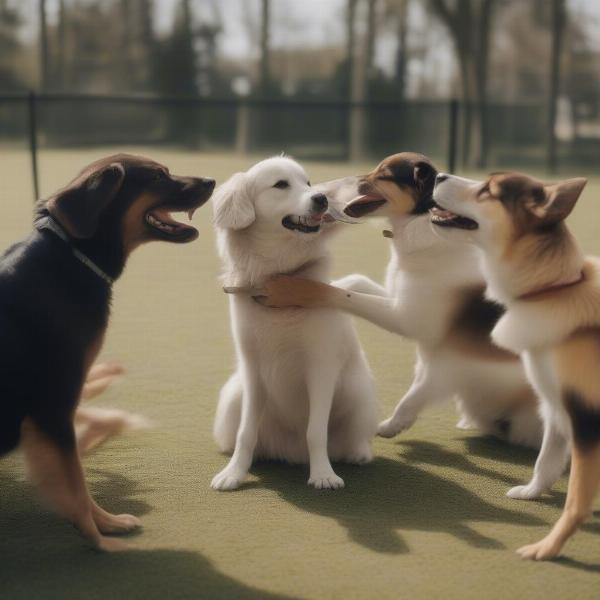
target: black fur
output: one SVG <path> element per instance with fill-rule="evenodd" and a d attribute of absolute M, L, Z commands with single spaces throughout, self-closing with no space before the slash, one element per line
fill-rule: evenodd
<path fill-rule="evenodd" d="M 111 291 L 110 284 L 73 256 L 72 247 L 76 247 L 114 279 L 122 273 L 126 258 L 122 222 L 126 210 L 144 194 L 156 199 L 156 205 L 174 209 L 193 209 L 207 200 L 214 186 L 214 180 L 170 177 L 162 166 L 139 157 L 117 155 L 92 164 L 71 184 L 38 207 L 36 222 L 48 216 L 55 201 L 65 194 L 84 194 L 97 192 L 97 184 L 85 186 L 89 176 L 113 163 L 120 163 L 125 173 L 120 188 L 98 217 L 93 234 L 85 239 L 70 238 L 68 244 L 48 229 L 36 229 L 23 241 L 9 248 L 0 259 L 0 455 L 13 450 L 19 443 L 22 422 L 27 417 L 60 448 L 73 450 L 75 442 L 72 419 L 86 374 L 85 370 L 95 345 L 100 343 L 109 318 Z M 163 239 L 149 228 L 144 239 Z"/>
<path fill-rule="evenodd" d="M 386 165 L 391 172 L 391 176 L 387 177 L 379 177 L 383 180 L 387 180 L 392 181 L 400 187 L 405 187 L 412 191 L 415 197 L 415 206 L 411 214 L 419 215 L 427 213 L 434 205 L 432 196 L 437 170 L 428 158 L 424 155 L 413 153 L 401 153 L 392 158 Z"/>
<path fill-rule="evenodd" d="M 597 446 L 600 442 L 600 410 L 589 407 L 585 402 L 584 398 L 576 391 L 572 389 L 568 389 L 564 391 L 564 403 L 571 420 L 575 445 L 583 449 L 588 449 Z"/>

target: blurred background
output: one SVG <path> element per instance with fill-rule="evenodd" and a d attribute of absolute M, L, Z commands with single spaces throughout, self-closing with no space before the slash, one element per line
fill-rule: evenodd
<path fill-rule="evenodd" d="M 517 167 L 523 169 L 592 171 L 600 162 L 600 3 L 596 0 L 0 0 L 0 147 L 32 150 L 130 145 L 255 155 L 285 151 L 300 159 L 374 162 L 393 152 L 410 149 L 426 153 L 448 170 Z"/>

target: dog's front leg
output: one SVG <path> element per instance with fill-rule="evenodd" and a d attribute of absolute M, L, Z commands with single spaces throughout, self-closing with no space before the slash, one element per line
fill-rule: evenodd
<path fill-rule="evenodd" d="M 307 442 L 309 454 L 310 470 L 310 477 L 307 483 L 318 489 L 336 489 L 344 487 L 344 481 L 336 475 L 331 465 L 328 453 L 328 431 L 329 421 L 335 387 L 335 378 L 337 374 L 327 371 L 321 366 L 327 362 L 323 361 L 309 369 L 307 385 L 309 398 L 309 417 L 307 431 Z"/>
<path fill-rule="evenodd" d="M 364 275 L 358 274 L 351 274 L 331 282 L 332 286 L 351 291 L 378 296 L 387 296 L 386 288 Z"/>
<path fill-rule="evenodd" d="M 114 551 L 128 549 L 127 544 L 117 539 L 113 539 L 103 536 L 95 519 L 97 507 L 89 495 L 75 443 L 74 430 L 66 431 L 64 437 L 67 442 L 64 447 L 58 444 L 48 435 L 42 432 L 31 419 L 26 419 L 22 429 L 22 444 L 28 468 L 29 475 L 41 494 L 57 513 L 71 521 L 82 535 L 99 550 Z M 122 515 L 116 518 L 123 525 L 123 518 L 127 517 L 127 527 L 116 527 L 110 532 L 130 530 L 140 525 L 139 520 L 131 515 Z"/>
<path fill-rule="evenodd" d="M 508 497 L 525 500 L 537 498 L 549 489 L 561 477 L 565 470 L 568 462 L 570 445 L 569 422 L 560 399 L 560 388 L 556 380 L 553 366 L 550 356 L 543 352 L 524 352 L 521 357 L 528 378 L 538 395 L 544 426 L 542 445 L 535 464 L 533 477 L 527 485 L 514 487 L 507 492 Z"/>
<path fill-rule="evenodd" d="M 238 488 L 245 479 L 251 466 L 258 435 L 258 429 L 262 413 L 264 400 L 261 395 L 261 389 L 258 374 L 246 366 L 243 376 L 243 393 L 240 425 L 237 434 L 234 452 L 227 466 L 212 479 L 211 488 L 218 490 L 232 490 Z"/>

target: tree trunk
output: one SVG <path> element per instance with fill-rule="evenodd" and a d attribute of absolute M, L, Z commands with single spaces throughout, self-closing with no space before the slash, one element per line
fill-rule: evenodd
<path fill-rule="evenodd" d="M 483 168 L 487 167 L 489 144 L 488 111 L 487 93 L 489 45 L 490 45 L 490 28 L 494 3 L 494 0 L 482 0 L 480 10 L 478 32 L 478 51 L 475 58 L 476 64 L 475 68 L 476 82 L 476 107 L 479 133 L 478 140 L 477 163 L 478 168 Z"/>
<path fill-rule="evenodd" d="M 66 58 L 66 42 L 67 20 L 65 4 L 64 0 L 59 0 L 59 7 L 56 48 L 56 55 L 54 79 L 58 89 L 62 90 L 65 82 Z"/>
<path fill-rule="evenodd" d="M 373 77 L 375 53 L 376 26 L 377 10 L 377 0 L 368 0 L 368 10 L 366 40 L 366 57 L 365 59 L 366 65 L 367 87 L 369 81 Z"/>
<path fill-rule="evenodd" d="M 50 80 L 49 68 L 50 68 L 49 46 L 48 41 L 46 11 L 46 0 L 39 0 L 39 18 L 40 22 L 39 29 L 39 42 L 40 72 L 39 87 L 42 92 L 47 90 Z"/>
<path fill-rule="evenodd" d="M 557 168 L 557 147 L 556 132 L 557 104 L 560 88 L 560 59 L 561 55 L 563 34 L 565 26 L 566 17 L 565 4 L 564 0 L 552 0 L 552 30 L 551 53 L 550 75 L 548 105 L 548 120 L 547 133 L 548 137 L 547 152 L 547 167 L 550 172 L 555 172 Z"/>
<path fill-rule="evenodd" d="M 270 0 L 262 0 L 261 25 L 261 39 L 260 46 L 261 50 L 260 61 L 259 87 L 261 95 L 266 95 L 268 91 L 270 82 Z"/>
<path fill-rule="evenodd" d="M 407 46 L 406 42 L 407 34 L 407 21 L 409 0 L 399 0 L 397 35 L 397 46 L 395 64 L 395 75 L 399 91 L 399 100 L 401 101 L 405 98 L 406 75 L 406 68 Z"/>
<path fill-rule="evenodd" d="M 357 0 L 347 0 L 346 21 L 346 65 L 344 71 L 344 93 L 348 99 L 351 97 L 352 89 L 352 74 L 354 69 L 355 53 L 355 24 Z"/>
<path fill-rule="evenodd" d="M 473 114 L 472 71 L 471 56 L 462 52 L 459 56 L 459 62 L 461 75 L 462 103 L 462 110 L 461 163 L 463 168 L 467 167 L 469 163 L 471 152 L 471 146 L 473 118 Z"/>

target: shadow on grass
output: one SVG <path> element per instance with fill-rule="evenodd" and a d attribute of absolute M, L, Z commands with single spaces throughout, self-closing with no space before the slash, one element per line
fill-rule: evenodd
<path fill-rule="evenodd" d="M 466 447 L 466 452 L 472 456 L 495 461 L 524 466 L 533 468 L 538 454 L 538 450 L 515 445 L 509 443 L 490 436 L 474 436 L 461 438 Z"/>
<path fill-rule="evenodd" d="M 513 486 L 522 483 L 519 479 L 507 475 L 497 470 L 484 467 L 471 460 L 471 452 L 469 448 L 466 454 L 462 451 L 452 451 L 439 444 L 418 440 L 402 440 L 397 442 L 397 445 L 403 448 L 402 458 L 412 463 L 425 464 L 436 466 L 447 467 L 467 473 L 485 477 L 503 482 Z M 468 447 L 472 445 L 475 438 L 465 438 Z"/>
<path fill-rule="evenodd" d="M 593 573 L 600 573 L 600 564 L 592 564 L 577 560 L 566 557 L 558 557 L 554 562 L 562 566 L 581 571 Z"/>
<path fill-rule="evenodd" d="M 407 450 L 402 454 L 405 459 L 418 464 L 426 464 L 456 469 L 466 473 L 485 477 L 503 482 L 510 486 L 526 484 L 528 478 L 515 478 L 501 472 L 502 463 L 513 464 L 531 465 L 531 474 L 533 474 L 533 465 L 537 456 L 536 451 L 511 445 L 491 437 L 481 438 L 463 438 L 466 445 L 466 454 L 450 450 L 440 445 L 429 442 L 411 440 L 396 442 Z M 530 501 L 562 509 L 566 495 L 563 491 L 550 490 L 543 497 Z M 482 466 L 475 461 L 471 459 L 472 456 L 500 462 L 500 471 Z"/>
<path fill-rule="evenodd" d="M 334 519 L 347 530 L 351 539 L 357 543 L 380 553 L 400 554 L 410 551 L 400 533 L 404 529 L 447 533 L 471 546 L 483 549 L 503 549 L 503 544 L 478 532 L 470 526 L 469 522 L 488 522 L 527 526 L 544 526 L 545 521 L 516 510 L 508 510 L 494 506 L 458 484 L 412 465 L 380 457 L 364 467 L 337 464 L 336 472 L 345 479 L 347 488 L 337 491 L 316 491 L 306 485 L 307 469 L 280 464 L 260 463 L 252 469 L 261 480 L 253 485 L 274 490 L 281 498 L 305 511 Z"/>
<path fill-rule="evenodd" d="M 40 598 L 47 600 L 105 600 L 111 598 L 125 598 L 132 600 L 196 599 L 200 598 L 254 600 L 286 600 L 290 598 L 255 589 L 221 573 L 202 554 L 173 550 L 135 550 L 114 554 L 100 553 L 88 547 L 85 543 L 65 521 L 40 508 L 29 485 L 20 480 L 0 473 L 0 597 L 12 600 L 30 600 Z M 90 469 L 90 473 L 102 477 L 91 486 L 93 494 L 100 504 L 109 510 L 144 515 L 152 509 L 148 504 L 134 496 L 146 491 L 142 485 L 124 476 Z"/>

